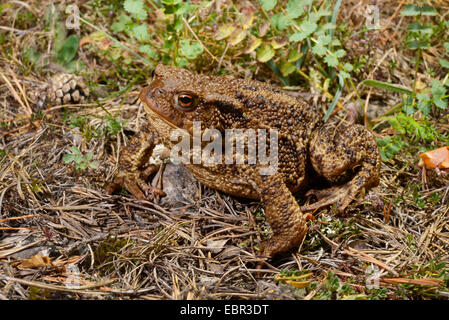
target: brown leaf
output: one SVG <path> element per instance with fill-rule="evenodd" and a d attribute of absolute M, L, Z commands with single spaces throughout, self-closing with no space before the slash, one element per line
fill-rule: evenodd
<path fill-rule="evenodd" d="M 30 258 L 23 261 L 18 265 L 18 268 L 37 268 L 45 266 L 50 266 L 52 265 L 48 256 L 42 256 L 40 252 Z"/>
<path fill-rule="evenodd" d="M 392 284 L 412 284 L 421 285 L 438 286 L 442 285 L 444 283 L 443 280 L 436 278 L 418 279 L 398 278 L 382 278 L 381 281 Z"/>
<path fill-rule="evenodd" d="M 254 20 L 254 9 L 253 9 L 250 7 L 249 7 L 242 8 L 242 12 L 241 10 L 242 16 L 242 28 L 246 30 L 247 29 L 251 28 L 252 25 Z"/>
<path fill-rule="evenodd" d="M 423 163 L 427 169 L 433 169 L 437 168 L 442 169 L 449 169 L 449 147 L 442 147 L 419 155 L 419 156 L 422 160 Z"/>

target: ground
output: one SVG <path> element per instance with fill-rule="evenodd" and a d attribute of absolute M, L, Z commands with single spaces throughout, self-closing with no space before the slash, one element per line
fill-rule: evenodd
<path fill-rule="evenodd" d="M 448 1 L 428 2 L 439 14 L 418 16 L 418 22 L 434 24 L 429 46 L 416 51 L 405 45 L 411 35 L 410 24 L 415 16 L 400 11 L 413 1 L 384 1 L 377 7 L 384 28 L 367 31 L 361 11 L 369 1 L 343 1 L 338 16 L 336 34 L 346 52 L 324 55 L 306 53 L 307 63 L 288 73 L 291 62 L 279 60 L 285 45 L 269 43 L 284 31 L 283 9 L 253 1 L 245 8 L 229 6 L 230 1 L 190 1 L 206 8 L 168 17 L 169 8 L 152 1 L 120 1 L 79 1 L 78 5 L 87 22 L 82 21 L 79 29 L 64 28 L 64 10 L 57 16 L 49 1 L 0 3 L 0 299 L 391 299 L 447 299 L 449 295 L 449 217 L 447 173 L 443 170 L 424 170 L 419 164 L 419 153 L 447 145 L 448 126 L 446 84 L 448 70 L 440 59 L 446 59 Z M 258 257 L 258 244 L 271 233 L 259 202 L 235 198 L 207 188 L 195 181 L 181 168 L 166 163 L 165 185 L 171 183 L 181 191 L 170 200 L 138 201 L 126 192 L 109 196 L 104 189 L 113 179 L 119 153 L 129 139 L 147 121 L 137 96 L 150 77 L 152 66 L 158 62 L 185 66 L 197 71 L 250 77 L 274 83 L 289 91 L 311 94 L 329 108 L 335 96 L 341 95 L 334 114 L 347 115 L 371 128 L 376 133 L 383 156 L 379 186 L 360 196 L 341 217 L 333 207 L 315 212 L 306 237 L 299 248 L 283 256 L 268 260 Z M 79 74 L 90 90 L 86 102 L 58 104 L 46 97 L 51 77 L 62 72 Z M 243 13 L 243 25 L 254 25 L 264 43 L 257 51 L 239 47 L 238 37 L 230 38 L 220 19 L 237 19 L 234 10 Z M 335 56 L 342 59 L 336 70 L 351 72 L 340 91 L 338 78 L 322 69 L 333 66 L 330 59 Z M 400 89 L 362 85 L 368 78 L 408 89 L 412 101 L 407 103 Z M 163 25 L 178 38 L 179 55 L 171 61 L 172 41 L 156 32 Z M 147 60 L 147 65 L 98 30 L 114 36 Z M 260 19 L 272 17 L 274 12 L 279 15 L 267 26 Z M 178 19 L 182 22 L 178 29 L 167 28 Z M 316 8 L 324 8 L 329 1 L 316 1 Z M 433 101 L 427 105 L 423 95 L 431 93 Z M 125 5 L 145 3 L 146 10 Z M 125 19 L 128 27 L 133 20 L 132 31 L 124 31 Z M 299 193 L 297 199 L 302 205 L 307 200 Z M 162 178 L 159 173 L 153 181 L 157 186 Z M 143 20 L 151 35 L 141 29 Z M 266 36 L 262 28 L 274 28 Z M 184 183 L 172 182 L 181 176 Z M 330 3 L 331 14 L 336 4 Z"/>

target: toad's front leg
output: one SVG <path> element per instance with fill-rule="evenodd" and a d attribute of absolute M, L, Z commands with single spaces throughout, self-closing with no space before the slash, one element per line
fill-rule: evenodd
<path fill-rule="evenodd" d="M 293 195 L 284 183 L 282 174 L 276 173 L 277 174 L 256 177 L 255 182 L 253 187 L 256 188 L 262 202 L 267 219 L 274 233 L 271 238 L 261 243 L 261 255 L 271 257 L 289 250 L 299 245 L 306 233 L 307 229 L 306 221 L 308 217 L 302 213 L 300 208 Z"/>
<path fill-rule="evenodd" d="M 157 171 L 158 166 L 147 163 L 153 151 L 156 141 L 156 135 L 146 126 L 141 129 L 129 142 L 125 148 L 121 152 L 119 157 L 118 170 L 113 182 L 107 188 L 107 192 L 110 194 L 123 187 L 138 199 L 141 200 L 145 200 L 155 194 L 162 196 L 166 195 L 161 190 L 146 183 L 148 176 Z"/>

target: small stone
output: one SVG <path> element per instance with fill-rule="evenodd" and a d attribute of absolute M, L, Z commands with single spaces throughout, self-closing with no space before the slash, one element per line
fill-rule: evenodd
<path fill-rule="evenodd" d="M 63 91 L 60 89 L 58 91 L 57 89 L 55 93 L 57 98 L 62 98 L 64 95 Z"/>

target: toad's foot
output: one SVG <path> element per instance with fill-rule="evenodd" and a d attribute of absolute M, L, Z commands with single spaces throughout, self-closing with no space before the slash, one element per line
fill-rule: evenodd
<path fill-rule="evenodd" d="M 350 186 L 346 184 L 342 186 L 337 186 L 326 189 L 318 190 L 309 190 L 306 194 L 307 197 L 314 196 L 316 197 L 318 201 L 309 205 L 301 206 L 301 211 L 305 212 L 309 212 L 314 211 L 333 204 L 339 204 L 339 209 L 342 213 L 353 199 L 348 196 Z"/>
<path fill-rule="evenodd" d="M 302 214 L 301 210 L 295 199 L 288 188 L 283 181 L 283 176 L 279 173 L 269 176 L 256 176 L 253 186 L 260 196 L 268 222 L 273 230 L 273 234 L 271 238 L 262 242 L 260 246 L 261 247 L 260 256 L 272 257 L 278 254 L 283 253 L 297 246 L 305 236 L 307 229 L 306 221 L 308 217 Z"/>
<path fill-rule="evenodd" d="M 148 127 L 144 127 L 135 135 L 124 149 L 120 152 L 118 171 L 113 182 L 107 187 L 107 192 L 110 194 L 118 190 L 123 187 L 138 199 L 143 200 L 152 199 L 156 196 L 165 196 L 164 192 L 158 188 L 153 187 L 145 182 L 149 176 L 157 171 L 158 166 L 153 164 L 148 165 L 148 161 L 154 148 L 156 138 L 154 134 L 150 131 Z"/>
<path fill-rule="evenodd" d="M 150 165 L 147 169 L 142 172 L 122 172 L 116 176 L 114 180 L 107 188 L 107 192 L 111 194 L 119 190 L 123 187 L 135 197 L 139 200 L 153 200 L 155 196 L 163 197 L 167 195 L 160 188 L 156 188 L 150 185 L 145 181 L 148 176 L 157 171 L 158 167 L 154 165 Z"/>

